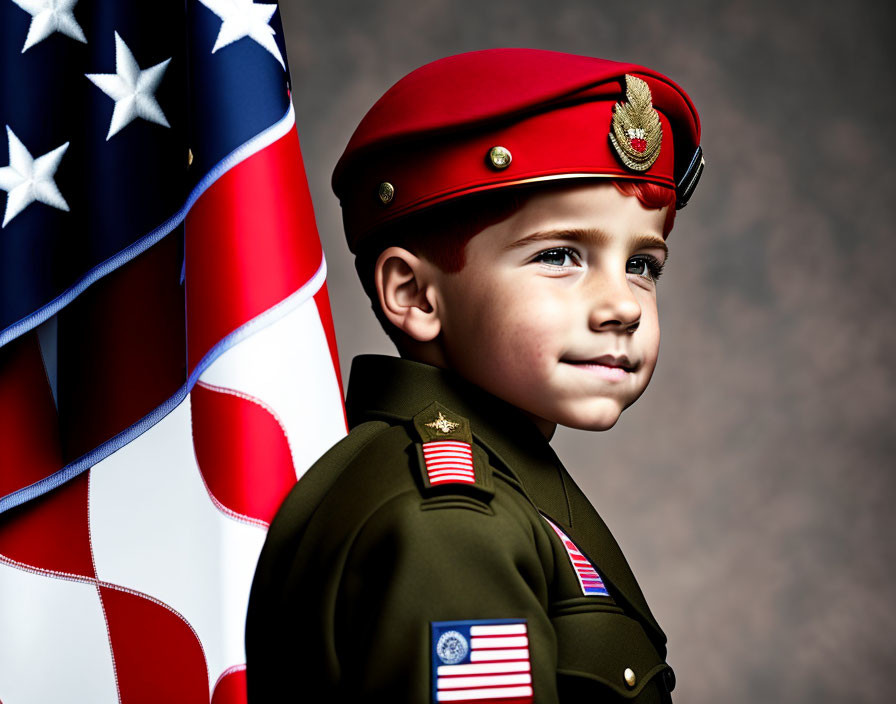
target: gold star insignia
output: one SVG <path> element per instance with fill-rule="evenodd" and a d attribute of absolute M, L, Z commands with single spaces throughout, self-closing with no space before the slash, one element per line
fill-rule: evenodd
<path fill-rule="evenodd" d="M 461 424 L 448 420 L 440 411 L 438 414 L 438 418 L 432 422 L 424 424 L 428 427 L 433 428 L 447 434 L 456 428 Z"/>

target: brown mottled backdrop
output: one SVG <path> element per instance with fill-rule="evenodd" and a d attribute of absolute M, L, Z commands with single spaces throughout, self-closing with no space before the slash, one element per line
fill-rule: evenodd
<path fill-rule="evenodd" d="M 329 283 L 344 370 L 356 353 L 394 352 L 369 311 L 342 237 L 339 207 L 328 186 L 332 168 L 361 116 L 390 85 L 413 68 L 444 55 L 495 46 L 529 46 L 641 63 L 669 74 L 689 92 L 701 113 L 708 166 L 692 203 L 682 213 L 670 238 L 671 258 L 659 288 L 663 340 L 659 365 L 648 390 L 608 433 L 594 434 L 561 430 L 554 444 L 620 542 L 670 642 L 669 660 L 678 674 L 676 701 L 695 704 L 714 702 L 891 702 L 896 684 L 896 592 L 894 588 L 894 352 L 894 206 L 894 12 L 890 3 L 702 2 L 561 0 L 382 0 L 367 2 L 282 0 L 300 137 L 329 266 Z"/>

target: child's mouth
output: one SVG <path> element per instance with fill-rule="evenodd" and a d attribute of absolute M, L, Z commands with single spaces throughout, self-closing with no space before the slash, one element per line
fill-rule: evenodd
<path fill-rule="evenodd" d="M 565 361 L 567 363 L 606 380 L 617 381 L 625 379 L 631 372 L 627 369 L 623 367 L 600 364 L 588 361 L 582 362 Z"/>
<path fill-rule="evenodd" d="M 560 361 L 570 364 L 607 380 L 616 381 L 625 379 L 636 367 L 627 356 L 604 355 L 593 359 L 576 360 L 574 359 L 565 359 Z"/>

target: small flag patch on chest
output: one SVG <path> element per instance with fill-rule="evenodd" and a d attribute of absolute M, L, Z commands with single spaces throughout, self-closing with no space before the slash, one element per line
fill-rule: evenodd
<path fill-rule="evenodd" d="M 578 579 L 584 595 L 610 596 L 598 572 L 588 558 L 582 553 L 568 536 L 553 522 L 545 516 L 543 516 L 561 540 L 571 562 Z"/>
<path fill-rule="evenodd" d="M 422 447 L 425 464 L 430 484 L 434 486 L 447 483 L 463 483 L 476 484 L 471 445 L 465 442 L 453 440 L 438 440 L 424 443 Z"/>
<path fill-rule="evenodd" d="M 476 702 L 482 704 L 497 702 L 504 704 L 527 704 L 533 701 L 533 694 L 527 625 L 524 619 L 498 619 L 432 622 L 432 702 Z"/>

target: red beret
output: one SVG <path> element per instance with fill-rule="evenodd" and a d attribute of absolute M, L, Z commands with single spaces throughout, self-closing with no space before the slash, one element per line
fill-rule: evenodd
<path fill-rule="evenodd" d="M 547 180 L 604 177 L 643 179 L 676 189 L 678 209 L 686 204 L 703 169 L 699 116 L 688 95 L 668 77 L 638 65 L 543 50 L 508 48 L 470 52 L 441 59 L 413 71 L 391 87 L 363 118 L 335 168 L 331 184 L 341 203 L 349 248 L 355 252 L 362 237 L 388 222 L 458 197 L 487 190 Z"/>

